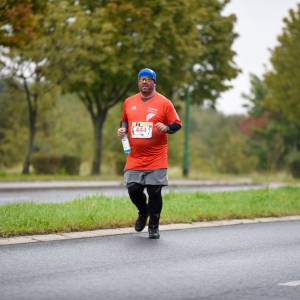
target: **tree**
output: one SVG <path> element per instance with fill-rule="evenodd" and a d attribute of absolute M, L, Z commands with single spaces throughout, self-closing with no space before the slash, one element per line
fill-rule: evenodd
<path fill-rule="evenodd" d="M 4 93 L 6 89 L 5 82 L 2 80 L 0 80 L 0 95 Z"/>
<path fill-rule="evenodd" d="M 35 135 L 37 130 L 36 125 L 38 115 L 41 111 L 49 109 L 53 103 L 55 91 L 57 87 L 66 77 L 76 65 L 73 60 L 72 54 L 75 50 L 74 45 L 74 41 L 68 38 L 69 29 L 72 25 L 68 18 L 69 16 L 65 8 L 65 3 L 56 4 L 48 3 L 49 13 L 45 15 L 38 14 L 36 19 L 37 25 L 40 29 L 39 38 L 33 39 L 22 47 L 16 47 L 14 41 L 11 41 L 10 49 L 2 49 L 0 63 L 1 71 L 1 75 L 9 87 L 24 94 L 27 105 L 29 125 L 27 147 L 23 163 L 22 174 L 29 174 L 30 158 L 33 150 Z M 77 12 L 72 11 L 71 17 Z"/>
<path fill-rule="evenodd" d="M 3 167 L 8 168 L 21 161 L 22 160 L 24 145 L 26 145 L 26 128 L 28 127 L 26 115 L 26 107 L 24 99 L 24 95 L 17 92 L 10 91 L 9 92 L 7 88 L 5 93 L 0 94 L 0 169 Z"/>
<path fill-rule="evenodd" d="M 269 93 L 264 81 L 254 74 L 250 74 L 250 93 L 248 94 L 243 93 L 242 97 L 250 102 L 244 106 L 248 111 L 249 117 L 242 120 L 239 126 L 240 131 L 249 138 L 249 143 L 251 151 L 258 159 L 257 168 L 263 170 L 267 169 L 271 166 L 274 171 L 277 167 L 277 157 L 275 154 L 275 161 L 270 156 L 278 151 L 272 151 L 278 147 L 271 143 L 278 139 L 273 138 L 274 131 L 268 132 L 267 125 L 269 122 L 269 114 L 263 106 L 263 102 Z"/>
<path fill-rule="evenodd" d="M 13 45 L 18 47 L 22 47 L 30 40 L 35 37 L 38 29 L 35 25 L 36 25 L 36 13 L 44 10 L 46 1 L 32 0 L 0 0 L 0 45 L 5 46 L 11 47 Z"/>
<path fill-rule="evenodd" d="M 222 12 L 225 7 L 231 0 L 217 1 L 219 0 L 204 0 L 202 1 L 196 1 L 199 7 L 195 17 L 195 21 L 198 29 L 198 36 L 201 49 L 198 53 L 198 57 L 193 62 L 193 71 L 191 75 L 191 80 L 189 83 L 192 87 L 192 98 L 194 103 L 202 104 L 204 100 L 209 100 L 211 106 L 214 108 L 215 104 L 221 93 L 231 88 L 229 81 L 237 76 L 240 71 L 234 63 L 235 52 L 230 48 L 237 37 L 233 30 L 234 23 L 236 22 L 236 15 L 223 16 Z"/>
<path fill-rule="evenodd" d="M 190 1 L 178 0 L 150 1 L 133 0 L 99 1 L 90 0 L 74 1 L 69 0 L 63 1 L 53 0 L 46 2 L 47 14 L 37 15 L 36 26 L 39 30 L 37 37 L 23 47 L 18 47 L 11 41 L 9 53 L 5 56 L 9 59 L 2 62 L 4 66 L 11 60 L 10 67 L 14 70 L 9 81 L 11 85 L 20 88 L 19 81 L 23 81 L 24 90 L 28 104 L 31 128 L 27 157 L 24 162 L 24 172 L 27 172 L 29 159 L 34 139 L 36 117 L 40 106 L 46 103 L 42 100 L 46 92 L 61 83 L 64 91 L 77 94 L 89 112 L 92 120 L 94 131 L 94 156 L 91 174 L 101 173 L 102 130 L 108 111 L 118 103 L 122 102 L 128 95 L 137 91 L 136 85 L 132 79 L 136 77 L 139 70 L 145 66 L 155 69 L 158 75 L 159 91 L 170 98 L 175 94 L 181 94 L 188 84 L 193 85 L 194 101 L 198 103 L 209 100 L 214 104 L 220 93 L 229 88 L 224 82 L 235 77 L 238 71 L 233 61 L 234 52 L 230 49 L 236 35 L 232 32 L 235 16 L 222 16 L 221 12 L 229 1 L 207 0 L 194 0 Z M 28 78 L 28 72 L 24 72 L 25 65 L 30 69 L 32 77 Z M 191 66 L 194 66 L 193 71 L 189 72 Z"/>
<path fill-rule="evenodd" d="M 33 149 L 34 140 L 36 132 L 36 124 L 39 111 L 47 107 L 49 98 L 47 99 L 48 94 L 53 87 L 51 83 L 44 81 L 44 75 L 41 67 L 43 62 L 39 61 L 29 60 L 24 55 L 23 57 L 20 52 L 18 59 L 12 59 L 10 67 L 5 70 L 10 72 L 5 81 L 9 87 L 17 92 L 24 94 L 28 109 L 29 128 L 28 143 L 23 164 L 22 174 L 29 174 L 30 159 Z"/>
<path fill-rule="evenodd" d="M 299 99 L 300 91 L 300 63 L 299 59 L 300 37 L 300 4 L 298 4 L 298 11 L 289 10 L 289 17 L 283 19 L 285 25 L 283 29 L 283 32 L 278 38 L 279 45 L 272 51 L 271 62 L 273 69 L 265 74 L 265 82 L 267 87 L 270 91 L 270 95 L 265 99 L 264 104 L 265 107 L 270 110 L 280 112 L 288 119 L 300 125 L 300 103 Z"/>
<path fill-rule="evenodd" d="M 251 86 L 249 95 L 243 94 L 242 96 L 250 101 L 250 105 L 247 105 L 250 117 L 243 120 L 240 125 L 240 131 L 248 136 L 252 151 L 251 152 L 256 155 L 259 161 L 258 165 L 259 169 L 275 171 L 285 168 L 291 163 L 288 161 L 295 157 L 295 150 L 299 149 L 300 133 L 300 129 L 299 125 L 288 118 L 280 111 L 271 110 L 265 103 L 269 98 L 275 96 L 268 88 L 265 81 L 257 76 L 250 74 L 250 80 Z"/>
<path fill-rule="evenodd" d="M 235 53 L 230 49 L 236 35 L 232 32 L 235 16 L 226 17 L 221 15 L 222 10 L 229 1 L 208 0 L 196 1 L 173 0 L 157 1 L 136 1 L 120 0 L 118 1 L 80 1 L 79 4 L 84 14 L 74 22 L 79 25 L 82 42 L 80 55 L 77 60 L 77 72 L 66 81 L 65 90 L 76 93 L 89 111 L 94 126 L 94 158 L 91 173 L 95 175 L 101 172 L 102 129 L 108 112 L 113 106 L 122 101 L 131 93 L 137 92 L 136 84 L 133 79 L 141 68 L 149 67 L 155 70 L 158 76 L 158 90 L 170 98 L 175 93 L 181 93 L 188 83 L 194 86 L 194 101 L 200 103 L 207 99 L 214 103 L 221 92 L 229 88 L 224 82 L 235 77 L 238 71 L 232 60 Z M 188 71 L 192 65 L 197 66 L 192 73 Z"/>
<path fill-rule="evenodd" d="M 223 173 L 228 173 L 237 174 L 246 173 L 253 170 L 255 168 L 257 161 L 255 157 L 249 153 L 247 153 L 247 140 L 240 133 L 234 132 L 227 127 L 223 127 L 220 132 L 218 136 L 213 139 L 214 149 L 214 164 L 217 171 Z"/>
<path fill-rule="evenodd" d="M 242 97 L 250 102 L 249 104 L 244 104 L 243 106 L 248 109 L 248 114 L 253 118 L 259 118 L 264 116 L 266 111 L 266 110 L 263 106 L 263 102 L 268 95 L 269 93 L 269 89 L 267 88 L 265 83 L 263 79 L 259 78 L 258 76 L 254 74 L 250 74 L 250 94 L 248 94 L 242 93 Z"/>

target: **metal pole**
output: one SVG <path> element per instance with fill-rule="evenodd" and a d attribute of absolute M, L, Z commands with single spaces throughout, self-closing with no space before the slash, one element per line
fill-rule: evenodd
<path fill-rule="evenodd" d="M 189 85 L 186 90 L 186 98 L 185 117 L 185 122 L 184 126 L 185 130 L 184 152 L 183 161 L 183 176 L 188 176 L 189 172 L 189 144 L 190 124 L 190 106 L 191 98 L 190 96 Z"/>

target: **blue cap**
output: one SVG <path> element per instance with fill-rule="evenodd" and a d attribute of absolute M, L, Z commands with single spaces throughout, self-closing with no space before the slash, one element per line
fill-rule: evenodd
<path fill-rule="evenodd" d="M 146 77 L 150 77 L 156 84 L 156 73 L 152 70 L 148 68 L 144 68 L 146 69 L 143 69 L 139 72 L 138 77 L 139 78 L 144 76 Z"/>

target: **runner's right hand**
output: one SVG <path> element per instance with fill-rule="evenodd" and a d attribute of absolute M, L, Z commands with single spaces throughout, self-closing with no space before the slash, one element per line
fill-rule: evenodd
<path fill-rule="evenodd" d="M 117 134 L 119 138 L 123 138 L 127 131 L 127 129 L 123 127 L 124 128 L 119 128 L 117 132 Z"/>

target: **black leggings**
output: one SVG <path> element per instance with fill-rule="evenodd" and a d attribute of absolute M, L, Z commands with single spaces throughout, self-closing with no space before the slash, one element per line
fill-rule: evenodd
<path fill-rule="evenodd" d="M 134 184 L 128 188 L 128 192 L 131 200 L 135 206 L 136 206 L 140 213 L 145 214 L 156 215 L 161 213 L 163 204 L 161 190 L 162 192 L 162 186 L 160 185 L 150 185 L 144 186 L 140 184 L 136 183 Z M 149 198 L 148 205 L 147 202 L 147 197 L 145 193 L 144 192 L 145 187 L 146 187 Z"/>

